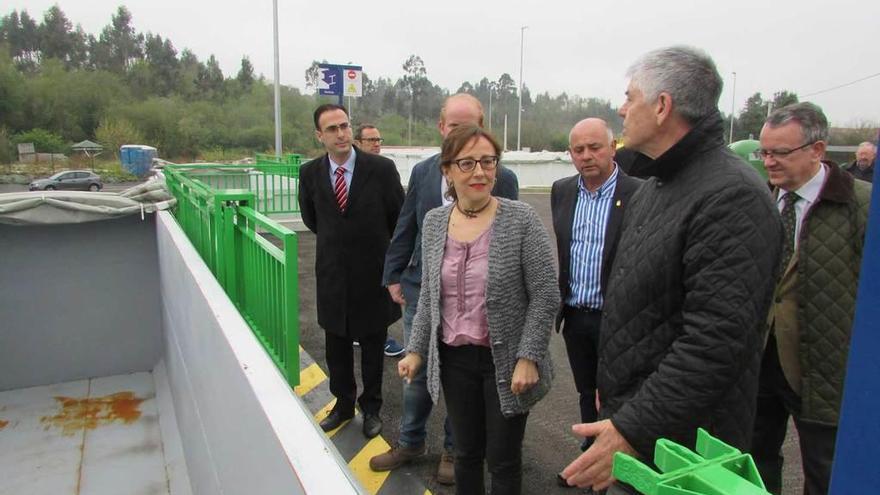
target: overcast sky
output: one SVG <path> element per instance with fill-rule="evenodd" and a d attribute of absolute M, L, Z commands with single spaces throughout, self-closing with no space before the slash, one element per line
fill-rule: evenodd
<path fill-rule="evenodd" d="M 454 92 L 463 81 L 477 82 L 483 75 L 495 80 L 506 71 L 518 81 L 520 68 L 520 27 L 526 25 L 523 78 L 533 95 L 547 91 L 554 95 L 562 92 L 608 99 L 617 107 L 622 103 L 627 66 L 645 51 L 673 44 L 689 44 L 703 49 L 713 57 L 726 83 L 719 107 L 729 114 L 734 95 L 737 114 L 749 95 L 759 91 L 766 97 L 783 88 L 822 106 L 833 126 L 856 125 L 863 121 L 880 122 L 880 76 L 813 96 L 808 95 L 880 73 L 880 0 L 838 0 L 831 2 L 776 0 L 743 0 L 723 2 L 671 0 L 547 0 L 529 3 L 494 0 L 432 2 L 415 0 L 310 2 L 278 1 L 282 84 L 304 88 L 304 73 L 313 59 L 360 65 L 371 78 L 383 76 L 395 79 L 403 73 L 401 65 L 411 53 L 423 57 L 431 81 Z M 273 79 L 272 0 L 4 0 L 0 15 L 23 9 L 39 20 L 52 4 L 57 3 L 70 20 L 96 36 L 121 4 L 132 12 L 134 28 L 140 33 L 152 32 L 171 39 L 178 52 L 188 47 L 203 61 L 214 53 L 227 77 L 236 75 L 243 55 L 249 56 L 257 73 Z M 736 88 L 733 94 L 733 71 L 736 75 Z"/>

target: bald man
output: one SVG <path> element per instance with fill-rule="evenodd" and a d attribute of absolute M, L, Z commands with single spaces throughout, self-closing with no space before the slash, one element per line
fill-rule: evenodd
<path fill-rule="evenodd" d="M 569 152 L 577 174 L 557 181 L 552 186 L 551 207 L 559 260 L 559 286 L 563 304 L 557 317 L 556 330 L 561 328 L 579 399 L 580 417 L 583 424 L 597 421 L 597 411 L 595 398 L 599 331 L 604 300 L 604 293 L 620 234 L 620 227 L 625 209 L 630 197 L 643 181 L 626 175 L 614 161 L 616 143 L 612 131 L 603 119 L 589 118 L 577 123 L 569 133 Z M 585 439 L 581 447 L 584 451 L 590 443 L 591 439 Z"/>

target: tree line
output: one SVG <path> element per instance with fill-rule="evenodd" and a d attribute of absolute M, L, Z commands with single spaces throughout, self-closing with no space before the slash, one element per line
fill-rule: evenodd
<path fill-rule="evenodd" d="M 273 151 L 274 138 L 273 87 L 262 75 L 257 76 L 248 57 L 243 55 L 237 75 L 224 75 L 214 54 L 203 61 L 187 48 L 179 52 L 171 40 L 153 32 L 139 33 L 127 8 L 121 5 L 98 35 L 84 32 L 56 5 L 47 10 L 39 22 L 26 11 L 14 11 L 0 18 L 0 162 L 15 159 L 14 144 L 33 141 L 40 152 L 67 152 L 70 144 L 89 138 L 115 151 L 123 143 L 142 143 L 158 147 L 163 157 L 182 160 Z M 452 92 L 430 81 L 427 68 L 419 56 L 413 55 L 403 62 L 401 78 L 363 76 L 363 95 L 351 103 L 355 123 L 370 122 L 379 126 L 388 145 L 438 145 L 440 138 L 435 126 L 443 100 Z M 606 118 L 619 130 L 621 122 L 610 102 L 599 99 L 544 93 L 533 96 L 526 86 L 523 91 L 522 145 L 536 149 L 564 150 L 569 128 L 586 115 Z M 306 72 L 306 91 L 282 85 L 282 140 L 286 152 L 317 153 L 310 112 L 320 103 L 334 100 L 316 95 L 317 60 Z M 486 124 L 500 135 L 507 115 L 509 147 L 514 147 L 519 87 L 507 73 L 463 84 L 455 90 L 469 92 L 481 100 L 486 108 Z"/>
<path fill-rule="evenodd" d="M 236 75 L 224 75 L 214 54 L 202 61 L 189 49 L 178 50 L 170 39 L 154 33 L 136 30 L 129 10 L 121 5 L 97 36 L 74 25 L 57 5 L 48 9 L 39 22 L 26 11 L 14 11 L 0 18 L 0 163 L 15 160 L 15 143 L 34 142 L 38 152 L 68 152 L 70 144 L 89 138 L 114 151 L 124 143 L 147 144 L 159 148 L 161 156 L 177 160 L 238 158 L 257 152 L 274 152 L 274 93 L 270 82 L 256 73 L 247 55 L 243 55 Z M 379 126 L 388 145 L 438 145 L 440 138 L 435 126 L 442 102 L 451 93 L 430 80 L 425 62 L 415 53 L 402 62 L 403 75 L 397 78 L 363 76 L 363 95 L 351 103 L 354 124 L 369 122 Z M 623 122 L 609 101 L 563 93 L 555 96 L 545 92 L 534 95 L 527 86 L 523 86 L 522 145 L 535 150 L 565 150 L 571 125 L 588 116 L 604 118 L 618 132 Z M 281 86 L 283 151 L 313 155 L 319 152 L 313 133 L 311 113 L 318 104 L 334 100 L 317 96 L 318 60 L 305 71 L 306 91 L 290 86 Z M 471 93 L 483 103 L 487 125 L 503 140 L 503 121 L 508 118 L 508 148 L 515 148 L 519 94 L 517 82 L 506 72 L 495 78 L 484 77 L 477 81 L 465 81 L 454 91 Z M 767 103 L 757 94 L 749 98 L 734 126 L 736 139 L 758 134 Z M 797 99 L 796 95 L 783 91 L 774 96 L 774 104 Z"/>

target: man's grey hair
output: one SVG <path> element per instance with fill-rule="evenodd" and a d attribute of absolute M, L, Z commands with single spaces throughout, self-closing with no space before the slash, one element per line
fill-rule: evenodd
<path fill-rule="evenodd" d="M 875 144 L 871 142 L 866 141 L 861 143 L 858 146 L 858 148 L 866 147 L 870 149 L 875 152 L 877 148 Z"/>
<path fill-rule="evenodd" d="M 674 110 L 690 124 L 694 124 L 702 118 L 717 111 L 719 100 L 723 86 L 723 81 L 712 59 L 704 51 L 688 46 L 673 46 L 654 50 L 644 55 L 629 68 L 626 74 L 634 85 L 643 93 L 645 100 L 651 102 L 656 101 L 661 92 L 671 94 Z"/>
<path fill-rule="evenodd" d="M 827 141 L 828 135 L 828 126 L 827 119 L 820 107 L 810 102 L 800 102 L 776 109 L 767 118 L 765 124 L 772 128 L 777 128 L 785 125 L 791 122 L 797 123 L 800 127 L 806 143 L 812 143 L 820 141 Z"/>

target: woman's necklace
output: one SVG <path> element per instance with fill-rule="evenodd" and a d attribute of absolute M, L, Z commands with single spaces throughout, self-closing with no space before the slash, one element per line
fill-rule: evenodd
<path fill-rule="evenodd" d="M 462 208 L 462 207 L 459 201 L 455 202 L 456 209 L 466 217 L 469 218 L 475 218 L 483 211 L 492 203 L 492 197 L 490 196 L 485 204 L 479 207 L 480 208 L 470 209 Z"/>

